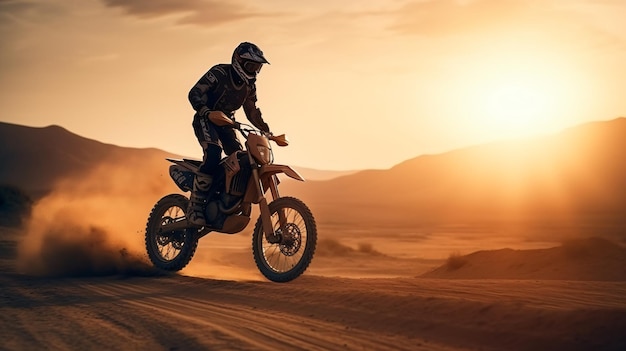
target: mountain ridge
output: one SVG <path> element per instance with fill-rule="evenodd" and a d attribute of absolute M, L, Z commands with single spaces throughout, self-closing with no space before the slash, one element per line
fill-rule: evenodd
<path fill-rule="evenodd" d="M 622 154 L 626 147 L 626 118 L 622 117 L 613 120 L 593 122 L 566 129 L 552 135 L 475 145 L 438 154 L 417 156 L 384 170 L 377 169 L 363 170 L 330 179 L 302 182 L 288 181 L 281 183 L 281 194 L 299 197 L 309 205 L 323 223 L 353 223 L 358 226 L 390 225 L 417 226 L 458 223 L 525 223 L 537 226 L 556 225 L 577 227 L 576 231 L 603 231 L 626 235 L 626 220 L 622 219 L 626 209 L 626 163 Z M 142 149 L 126 148 L 91 140 L 72 133 L 59 126 L 34 128 L 1 123 L 0 128 L 0 161 L 4 166 L 0 171 L 0 183 L 15 185 L 37 198 L 52 190 L 56 181 L 70 175 L 74 176 L 86 173 L 103 163 L 117 166 L 132 179 L 159 177 L 168 185 L 165 157 L 178 157 L 155 148 Z"/>
<path fill-rule="evenodd" d="M 127 148 L 105 143 L 77 135 L 58 125 L 52 125 L 44 127 L 31 127 L 8 123 L 0 122 L 0 163 L 5 167 L 0 168 L 0 183 L 17 186 L 25 191 L 34 198 L 40 197 L 51 191 L 56 182 L 69 175 L 78 176 L 89 171 L 99 164 L 108 160 L 124 158 L 129 152 L 140 158 L 161 158 L 177 156 L 155 148 Z"/>
<path fill-rule="evenodd" d="M 50 191 L 54 182 L 71 173 L 81 173 L 87 171 L 103 160 L 118 158 L 124 158 L 124 155 L 136 154 L 135 158 L 150 158 L 163 159 L 167 157 L 174 158 L 183 158 L 183 156 L 177 155 L 155 147 L 141 148 L 119 146 L 114 144 L 106 143 L 78 135 L 59 125 L 50 125 L 42 127 L 34 127 L 4 122 L 0 122 L 0 163 L 7 166 L 0 168 L 0 183 L 14 185 L 25 190 L 32 196 L 36 198 Z M 322 170 L 296 166 L 295 168 L 307 179 L 325 180 L 344 175 L 352 174 L 357 171 L 344 171 Z M 46 173 L 48 181 L 36 175 Z M 165 162 L 162 167 L 167 167 Z"/>
<path fill-rule="evenodd" d="M 308 199 L 326 217 L 336 221 L 386 223 L 426 224 L 430 223 L 486 221 L 529 222 L 537 223 L 558 222 L 565 225 L 569 222 L 579 225 L 602 222 L 601 217 L 606 217 L 604 228 L 609 231 L 626 233 L 626 221 L 621 218 L 626 211 L 626 163 L 622 154 L 626 147 L 626 118 L 621 117 L 613 120 L 593 122 L 565 129 L 561 132 L 550 135 L 476 145 L 435 155 L 421 155 L 398 164 L 387 170 L 366 170 L 351 175 L 309 185 L 289 184 L 293 192 Z M 353 211 L 336 211 L 342 208 L 351 208 Z"/>

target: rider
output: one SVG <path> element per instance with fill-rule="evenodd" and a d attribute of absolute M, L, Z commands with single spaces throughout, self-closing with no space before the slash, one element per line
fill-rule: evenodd
<path fill-rule="evenodd" d="M 228 155 L 243 149 L 232 127 L 221 127 L 214 124 L 207 118 L 210 111 L 221 111 L 234 120 L 234 114 L 242 105 L 247 118 L 253 125 L 261 130 L 270 133 L 269 126 L 264 122 L 260 110 L 256 106 L 256 76 L 260 71 L 263 64 L 269 63 L 257 45 L 247 42 L 241 42 L 233 52 L 231 64 L 219 64 L 214 66 L 200 78 L 190 91 L 188 97 L 193 108 L 196 112 L 193 121 L 194 132 L 203 150 L 203 161 L 194 180 L 187 217 L 190 224 L 201 226 L 206 225 L 206 219 L 204 215 L 204 208 L 212 181 L 212 174 L 218 165 L 221 158 L 222 149 Z"/>

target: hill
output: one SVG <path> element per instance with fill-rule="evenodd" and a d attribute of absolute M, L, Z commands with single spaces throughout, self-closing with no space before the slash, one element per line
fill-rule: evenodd
<path fill-rule="evenodd" d="M 129 168 L 128 172 L 137 173 L 143 173 L 138 167 L 146 167 L 146 162 L 164 159 L 175 155 L 153 148 L 144 149 L 128 148 L 103 143 L 74 134 L 59 126 L 51 126 L 40 128 L 22 126 L 0 122 L 0 180 L 0 184 L 8 184 L 24 190 L 33 198 L 38 198 L 52 190 L 55 183 L 67 177 L 79 177 L 103 163 L 112 162 L 116 163 L 126 160 L 132 162 L 137 162 L 137 169 Z M 155 170 L 146 170 L 147 173 Z M 165 166 L 165 162 L 160 163 Z"/>
<path fill-rule="evenodd" d="M 335 178 L 353 174 L 359 171 L 357 170 L 347 170 L 343 171 L 331 170 L 319 170 L 310 168 L 295 166 L 291 166 L 298 171 L 298 173 L 304 177 L 306 181 L 312 180 L 321 181 L 329 180 Z"/>
<path fill-rule="evenodd" d="M 626 147 L 626 118 L 618 118 L 610 121 L 587 123 L 553 135 L 479 145 L 436 155 L 423 155 L 406 161 L 386 170 L 369 170 L 327 181 L 308 184 L 290 184 L 290 191 L 306 198 L 319 214 L 330 222 L 349 222 L 362 225 L 422 225 L 484 223 L 492 225 L 532 225 L 536 227 L 564 226 L 587 235 L 595 235 L 599 231 L 625 235 L 626 221 L 623 216 L 626 211 L 626 162 L 622 154 Z"/>
<path fill-rule="evenodd" d="M 586 236 L 608 234 L 623 237 L 626 232 L 626 163 L 621 153 L 626 149 L 626 117 L 613 120 L 583 124 L 553 135 L 479 145 L 435 155 L 421 155 L 386 170 L 368 170 L 345 174 L 328 180 L 283 183 L 281 193 L 300 197 L 311 206 L 320 222 L 359 226 L 409 227 L 482 225 L 540 229 L 549 232 L 552 227 Z M 135 180 L 166 176 L 164 157 L 175 156 L 157 149 L 135 149 L 106 144 L 78 136 L 58 126 L 36 128 L 0 123 L 0 184 L 14 185 L 35 197 L 50 191 L 56 182 L 70 175 L 75 177 L 91 171 L 101 164 L 120 165 L 115 176 Z M 339 173 L 322 176 L 317 171 L 318 179 L 326 179 Z"/>
<path fill-rule="evenodd" d="M 118 163 L 124 160 L 135 160 L 138 166 L 147 167 L 147 163 L 154 163 L 159 169 L 145 169 L 145 174 L 161 174 L 167 168 L 167 163 L 163 161 L 166 157 L 182 158 L 180 156 L 154 148 L 147 148 L 143 149 L 124 147 L 104 143 L 77 135 L 59 126 L 54 125 L 40 128 L 24 126 L 0 122 L 0 165 L 0 184 L 8 184 L 24 190 L 35 199 L 51 191 L 55 183 L 69 176 L 75 177 L 88 172 L 104 162 Z M 356 172 L 354 171 L 330 171 L 295 167 L 306 179 L 325 180 Z M 139 169 L 129 169 L 129 172 L 139 172 Z"/>

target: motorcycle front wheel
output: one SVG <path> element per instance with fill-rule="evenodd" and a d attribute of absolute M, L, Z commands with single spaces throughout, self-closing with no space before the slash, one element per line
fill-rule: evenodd
<path fill-rule="evenodd" d="M 309 208 L 301 200 L 291 197 L 283 197 L 277 199 L 269 204 L 272 226 L 278 240 L 268 241 L 264 232 L 261 218 L 258 219 L 253 233 L 252 244 L 254 259 L 259 270 L 268 279 L 275 282 L 288 282 L 300 276 L 308 267 L 313 257 L 315 251 L 317 238 L 317 230 L 314 218 Z M 287 220 L 282 229 L 279 219 L 279 215 L 282 212 Z"/>
<path fill-rule="evenodd" d="M 189 200 L 181 194 L 170 194 L 159 200 L 154 206 L 149 216 L 146 227 L 145 238 L 145 244 L 149 258 L 155 267 L 163 270 L 172 271 L 178 271 L 182 269 L 189 263 L 195 252 L 199 241 L 196 237 L 196 230 L 192 228 L 166 232 L 161 229 L 163 225 L 182 220 L 186 220 L 186 212 Z"/>

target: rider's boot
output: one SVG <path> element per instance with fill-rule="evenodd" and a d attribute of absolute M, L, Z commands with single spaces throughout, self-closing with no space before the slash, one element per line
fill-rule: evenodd
<path fill-rule="evenodd" d="M 206 174 L 198 173 L 194 179 L 193 187 L 187 212 L 188 222 L 192 225 L 200 227 L 206 225 L 206 220 L 204 211 L 207 200 L 208 192 L 212 182 L 212 177 Z"/>

